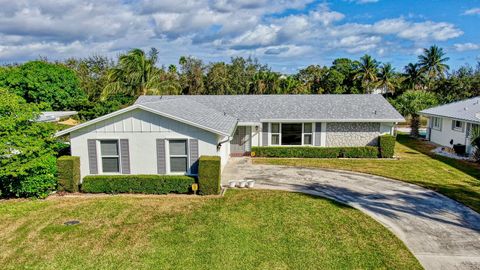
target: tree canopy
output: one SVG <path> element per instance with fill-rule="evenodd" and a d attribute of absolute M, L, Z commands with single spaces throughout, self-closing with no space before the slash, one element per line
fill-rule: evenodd
<path fill-rule="evenodd" d="M 53 110 L 75 110 L 80 108 L 86 102 L 87 97 L 80 87 L 80 82 L 74 71 L 62 64 L 50 63 L 43 61 L 31 61 L 19 66 L 10 67 L 0 70 L 0 87 L 8 89 L 19 96 L 23 98 L 28 102 L 37 103 L 43 103 L 47 104 L 47 108 Z"/>
<path fill-rule="evenodd" d="M 43 197 L 56 187 L 55 170 L 55 142 L 53 138 L 53 134 L 55 130 L 53 125 L 49 123 L 41 123 L 33 121 L 37 118 L 40 112 L 38 104 L 28 103 L 22 98 L 15 94 L 11 93 L 5 89 L 0 89 L 0 196 L 34 197 Z"/>

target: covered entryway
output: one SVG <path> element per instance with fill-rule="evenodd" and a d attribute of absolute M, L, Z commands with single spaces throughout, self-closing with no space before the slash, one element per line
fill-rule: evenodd
<path fill-rule="evenodd" d="M 230 142 L 230 148 L 231 156 L 242 156 L 250 153 L 251 149 L 251 127 L 249 126 L 237 126 L 237 128 L 234 134 L 233 138 Z"/>

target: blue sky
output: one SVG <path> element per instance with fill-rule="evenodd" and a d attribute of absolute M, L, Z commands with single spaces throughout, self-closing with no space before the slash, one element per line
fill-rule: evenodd
<path fill-rule="evenodd" d="M 160 52 L 160 65 L 177 64 L 179 56 L 188 55 L 200 58 L 207 63 L 211 61 L 226 61 L 235 56 L 256 57 L 277 71 L 292 73 L 310 64 L 329 65 L 333 59 L 340 57 L 358 58 L 367 52 L 383 62 L 391 62 L 399 71 L 409 62 L 414 62 L 422 48 L 435 44 L 444 48 L 450 58 L 449 65 L 454 68 L 466 63 L 475 66 L 480 59 L 480 1 L 440 0 L 435 1 L 391 0 L 349 0 L 327 1 L 295 0 L 168 0 L 156 1 L 106 0 L 102 1 L 80 0 L 20 0 L 14 1 L 0 0 L 0 63 L 24 62 L 41 56 L 53 60 L 102 54 L 114 57 L 131 48 L 145 48 L 156 47 Z"/>

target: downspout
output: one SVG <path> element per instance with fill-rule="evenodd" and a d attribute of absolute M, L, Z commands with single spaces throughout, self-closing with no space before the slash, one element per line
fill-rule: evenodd
<path fill-rule="evenodd" d="M 220 141 L 217 145 L 217 151 L 219 151 L 222 145 L 223 144 L 230 141 L 231 137 L 230 135 L 226 137 L 228 138 L 227 139 L 223 141 Z"/>

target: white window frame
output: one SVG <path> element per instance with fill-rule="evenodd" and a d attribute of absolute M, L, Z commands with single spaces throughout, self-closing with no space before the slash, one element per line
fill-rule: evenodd
<path fill-rule="evenodd" d="M 314 146 L 315 134 L 314 129 L 315 131 L 315 123 L 313 122 L 289 122 L 286 124 L 300 124 L 302 125 L 301 130 L 302 128 L 301 141 L 301 145 L 283 145 L 282 138 L 282 131 L 283 125 L 282 127 L 283 122 L 272 122 L 270 123 L 269 124 L 269 128 L 268 145 L 271 146 L 293 147 L 298 146 Z M 279 144 L 272 144 L 272 135 L 278 135 L 279 139 Z M 279 132 L 277 133 L 272 132 L 272 124 L 278 124 L 279 126 Z M 311 135 L 311 144 L 305 144 L 304 136 L 306 135 Z M 311 132 L 309 133 L 305 133 L 305 124 L 311 124 Z"/>
<path fill-rule="evenodd" d="M 282 145 L 281 136 L 282 124 L 277 122 L 273 122 L 275 123 L 269 123 L 269 134 L 270 132 L 269 137 L 269 145 L 276 146 L 280 146 Z M 278 124 L 279 128 L 278 129 L 278 133 L 273 133 L 272 130 L 273 130 L 272 128 L 273 124 Z M 273 141 L 272 139 L 273 135 L 278 135 L 278 144 L 273 144 L 272 141 Z"/>
<path fill-rule="evenodd" d="M 464 130 L 464 126 L 465 122 L 457 120 L 451 120 L 453 121 L 452 128 L 454 131 L 463 132 Z M 456 123 L 460 123 L 460 127 L 457 127 Z"/>
<path fill-rule="evenodd" d="M 166 149 L 166 159 L 168 159 L 168 163 L 167 170 L 167 174 L 178 175 L 186 175 L 190 174 L 190 154 L 189 139 L 187 138 L 169 138 L 171 139 L 166 139 L 168 143 L 167 142 Z M 185 172 L 175 172 L 171 171 L 171 158 L 173 157 L 186 157 L 186 163 L 187 167 Z M 170 141 L 185 141 L 186 143 L 186 155 L 171 155 L 170 152 Z"/>
<path fill-rule="evenodd" d="M 314 133 L 313 135 L 314 127 L 314 123 L 306 122 L 307 123 L 302 123 L 302 147 L 303 145 L 308 146 L 313 146 L 314 142 Z M 309 133 L 305 133 L 305 124 L 310 124 L 311 126 L 311 132 Z M 305 135 L 310 135 L 311 137 L 311 143 L 309 144 L 305 144 Z"/>
<path fill-rule="evenodd" d="M 432 117 L 432 128 L 436 130 L 439 130 L 440 131 L 442 127 L 442 123 L 443 119 L 439 117 Z"/>
<path fill-rule="evenodd" d="M 120 140 L 118 139 L 98 139 L 97 141 L 97 145 L 98 153 L 97 162 L 99 169 L 100 174 L 109 174 L 107 175 L 116 174 L 121 174 L 122 170 L 121 165 L 120 144 Z M 118 167 L 119 171 L 117 172 L 104 172 L 103 167 L 103 157 L 108 158 L 114 157 L 118 158 Z M 117 155 L 103 155 L 101 149 L 101 145 L 102 141 L 116 141 L 117 143 Z"/>

